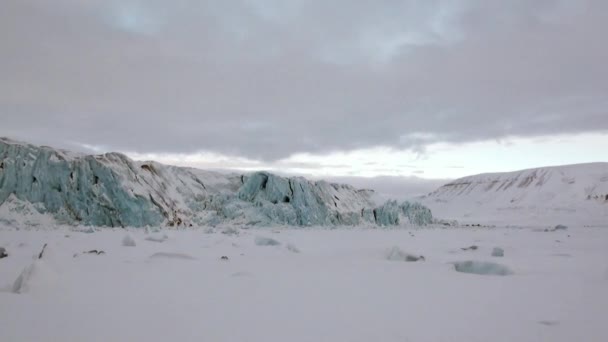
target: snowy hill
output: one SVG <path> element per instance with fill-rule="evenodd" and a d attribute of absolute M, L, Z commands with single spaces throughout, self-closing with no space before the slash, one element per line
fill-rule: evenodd
<path fill-rule="evenodd" d="M 430 207 L 435 215 L 444 218 L 455 219 L 465 223 L 544 224 L 568 223 L 585 225 L 608 225 L 608 163 L 591 163 L 573 165 L 537 168 L 513 172 L 484 174 L 465 177 L 446 184 L 421 199 L 422 203 Z"/>
<path fill-rule="evenodd" d="M 215 225 L 227 222 L 246 225 L 259 225 L 280 224 L 300 226 L 319 225 L 354 225 L 366 223 L 385 225 L 397 225 L 405 223 L 424 224 L 430 223 L 432 219 L 429 209 L 416 204 L 390 202 L 378 208 L 372 200 L 370 190 L 359 190 L 349 185 L 330 183 L 323 181 L 312 182 L 300 177 L 285 178 L 265 172 L 246 174 L 225 174 L 188 168 L 169 166 L 154 162 L 136 162 L 119 153 L 109 153 L 101 155 L 86 155 L 13 141 L 0 137 L 0 222 L 32 225 L 46 221 L 56 221 L 61 223 L 116 227 L 158 225 L 181 226 Z"/>

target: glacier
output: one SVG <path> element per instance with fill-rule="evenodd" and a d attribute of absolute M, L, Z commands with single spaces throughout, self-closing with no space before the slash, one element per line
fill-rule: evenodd
<path fill-rule="evenodd" d="M 308 180 L 302 177 L 283 177 L 262 171 L 248 174 L 231 174 L 165 165 L 151 161 L 135 161 L 120 153 L 108 153 L 100 155 L 87 155 L 0 138 L 0 206 L 24 207 L 50 216 L 59 223 L 109 227 L 186 226 L 218 225 L 226 222 L 252 226 L 280 225 L 299 226 L 323 226 L 371 224 L 386 227 L 406 224 L 426 225 L 434 222 L 431 210 L 418 203 L 389 201 L 377 207 L 372 198 L 373 191 L 356 189 L 350 185 Z M 11 221 L 5 217 L 0 217 L 4 221 Z"/>

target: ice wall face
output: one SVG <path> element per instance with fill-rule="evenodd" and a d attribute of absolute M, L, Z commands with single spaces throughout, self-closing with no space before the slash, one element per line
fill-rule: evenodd
<path fill-rule="evenodd" d="M 69 160 L 67 156 L 49 148 L 39 148 L 28 145 L 8 144 L 0 141 L 0 203 L 6 201 L 11 194 L 22 200 L 37 204 L 40 211 L 52 213 L 61 222 L 81 222 L 88 225 L 107 226 L 141 226 L 161 223 L 162 217 L 148 199 L 134 196 L 126 191 L 118 180 L 118 176 L 100 160 L 92 156 L 85 156 Z"/>
<path fill-rule="evenodd" d="M 246 178 L 238 193 L 238 198 L 244 201 L 253 202 L 267 216 L 269 220 L 292 225 L 308 226 L 313 225 L 355 225 L 367 222 L 373 222 L 373 216 L 365 213 L 366 209 L 372 208 L 374 204 L 365 190 L 357 190 L 349 185 L 331 184 L 325 181 L 311 182 L 301 177 L 285 178 L 263 172 L 257 172 Z"/>
<path fill-rule="evenodd" d="M 416 204 L 390 202 L 376 209 L 369 190 L 358 190 L 348 185 L 328 183 L 324 181 L 312 182 L 300 177 L 284 178 L 265 172 L 258 172 L 248 175 L 229 175 L 187 168 L 168 166 L 153 162 L 137 162 L 117 153 L 92 156 L 75 154 L 46 147 L 41 147 L 0 139 L 0 206 L 10 197 L 31 203 L 40 213 L 53 215 L 59 222 L 101 226 L 133 227 L 165 225 L 173 226 L 214 225 L 226 222 L 248 225 L 265 225 L 280 224 L 298 226 L 356 225 L 366 223 L 388 226 L 408 223 L 420 225 L 431 223 L 432 219 L 429 209 Z"/>
<path fill-rule="evenodd" d="M 385 226 L 390 226 L 399 225 L 404 223 L 409 223 L 415 225 L 424 225 L 431 224 L 433 221 L 432 213 L 429 209 L 418 203 L 411 203 L 406 201 L 399 205 L 396 201 L 387 201 L 385 204 L 374 210 L 375 220 L 378 225 Z"/>

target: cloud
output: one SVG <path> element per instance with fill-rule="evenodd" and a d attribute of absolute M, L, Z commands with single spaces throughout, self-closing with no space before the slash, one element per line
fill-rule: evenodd
<path fill-rule="evenodd" d="M 1 134 L 58 145 L 73 141 L 114 150 L 144 153 L 191 153 L 203 151 L 255 160 L 277 161 L 299 153 L 323 154 L 383 146 L 423 153 L 429 144 L 471 142 L 517 136 L 529 137 L 608 130 L 608 67 L 608 45 L 603 44 L 608 27 L 608 3 L 600 0 L 577 1 L 541 0 L 486 1 L 478 0 L 362 1 L 196 1 L 192 0 L 160 1 L 4 0 L 0 14 L 0 92 Z"/>

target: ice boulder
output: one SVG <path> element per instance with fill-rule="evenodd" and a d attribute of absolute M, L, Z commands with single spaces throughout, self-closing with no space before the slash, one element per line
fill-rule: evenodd
<path fill-rule="evenodd" d="M 183 253 L 165 252 L 158 252 L 151 255 L 149 259 L 164 259 L 185 260 L 196 260 L 196 258 L 188 254 Z"/>
<path fill-rule="evenodd" d="M 257 236 L 254 241 L 257 246 L 275 246 L 280 245 L 280 242 L 274 239 L 266 237 Z"/>
<path fill-rule="evenodd" d="M 131 234 L 126 234 L 123 239 L 122 241 L 122 245 L 128 247 L 135 247 L 136 245 L 136 244 L 135 240 Z"/>
<path fill-rule="evenodd" d="M 161 243 L 169 239 L 169 236 L 165 233 L 154 233 L 156 234 L 151 234 L 145 238 L 145 240 L 155 242 Z"/>
<path fill-rule="evenodd" d="M 230 227 L 226 227 L 220 231 L 222 232 L 220 233 L 227 235 L 239 235 L 239 233 L 240 233 L 238 228 L 233 226 L 228 226 Z"/>
<path fill-rule="evenodd" d="M 503 265 L 491 262 L 473 261 L 462 261 L 460 262 L 455 262 L 454 265 L 456 271 L 458 272 L 474 274 L 481 275 L 491 275 L 504 276 L 513 274 L 513 272 L 507 267 Z"/>
<path fill-rule="evenodd" d="M 77 227 L 72 229 L 72 231 L 77 232 L 89 234 L 95 233 L 96 232 L 94 227 L 90 226 L 86 227 Z"/>
<path fill-rule="evenodd" d="M 419 256 L 407 253 L 403 251 L 398 247 L 394 246 L 387 252 L 385 257 L 387 260 L 394 261 L 400 261 L 413 262 L 422 260 L 423 261 L 425 260 L 424 256 Z"/>
<path fill-rule="evenodd" d="M 492 251 L 491 256 L 496 257 L 503 257 L 504 255 L 504 251 L 503 249 L 499 247 L 494 247 Z"/>
<path fill-rule="evenodd" d="M 564 231 L 568 229 L 568 227 L 564 225 L 560 224 L 557 224 L 554 228 L 548 228 L 543 231 L 547 232 Z"/>
<path fill-rule="evenodd" d="M 291 252 L 296 253 L 300 253 L 300 250 L 293 244 L 290 243 L 286 245 L 287 250 L 289 250 Z"/>

